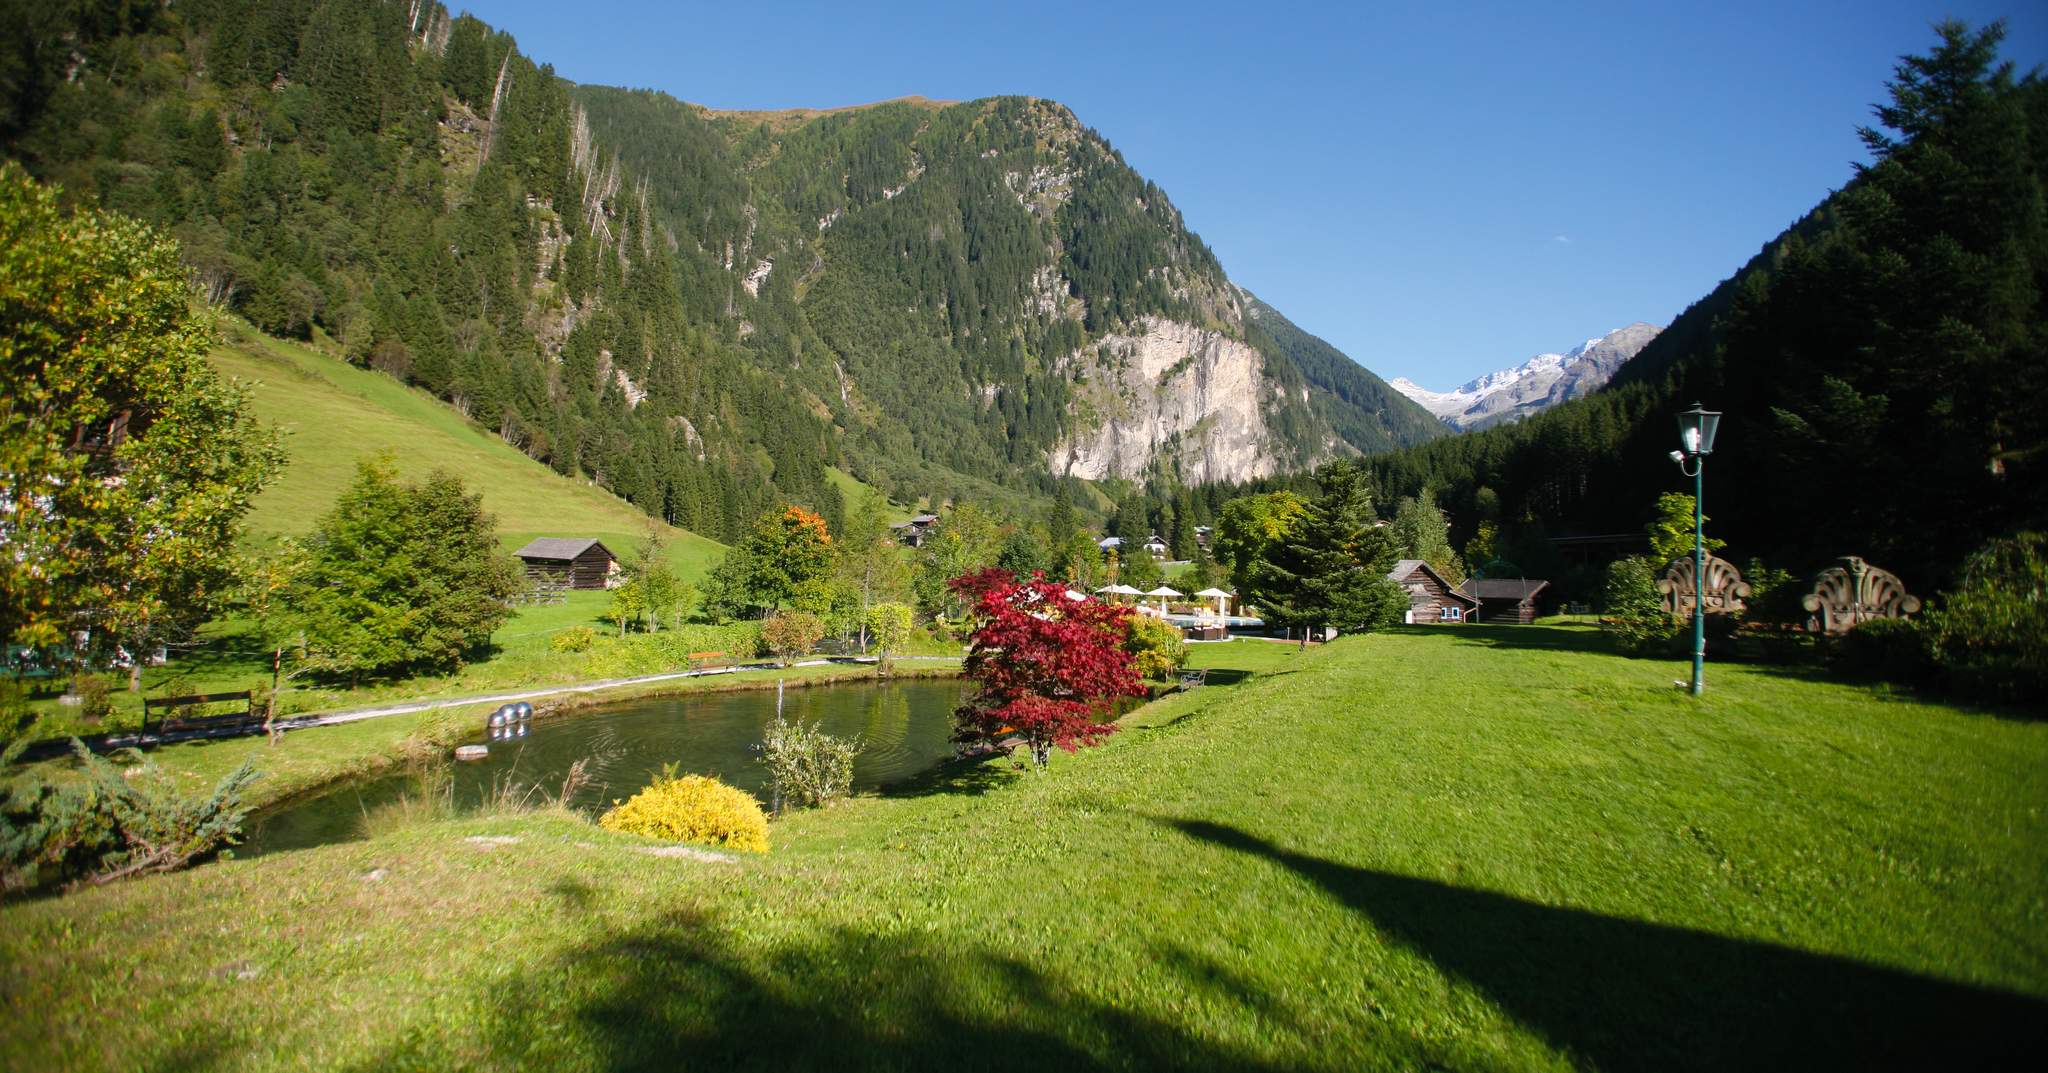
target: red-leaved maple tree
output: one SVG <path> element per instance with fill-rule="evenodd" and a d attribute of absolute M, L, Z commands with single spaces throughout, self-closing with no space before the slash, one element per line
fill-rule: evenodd
<path fill-rule="evenodd" d="M 1022 583 L 1002 569 L 991 568 L 952 579 L 949 586 L 970 605 L 976 624 L 964 670 L 980 685 L 975 695 L 956 711 L 958 741 L 993 741 L 1014 734 L 1030 746 L 1035 762 L 1043 768 L 1053 746 L 1071 752 L 1081 745 L 1093 745 L 1114 731 L 1115 727 L 1096 719 L 1116 697 L 1142 695 L 1143 687 L 1123 646 L 1130 609 L 1090 598 L 1074 601 L 1063 584 L 1045 580 L 1041 573 Z"/>

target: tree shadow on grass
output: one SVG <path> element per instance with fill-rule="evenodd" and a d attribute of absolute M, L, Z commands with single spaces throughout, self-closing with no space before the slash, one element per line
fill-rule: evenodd
<path fill-rule="evenodd" d="M 1060 1070 L 1072 1073 L 1109 1069 L 1262 1070 L 1338 1067 L 1334 1059 L 1279 1064 L 1267 1056 L 1211 1039 L 1185 1026 L 1075 992 L 1053 975 L 955 936 L 892 936 L 840 928 L 781 942 L 741 943 L 716 919 L 681 910 L 593 938 L 510 980 L 495 980 L 472 996 L 474 1011 L 459 1011 L 448 1025 L 419 1026 L 354 1068 L 593 1068 L 613 1071 L 722 1070 Z M 1245 986 L 1199 962 L 1175 958 L 1161 965 L 1213 1005 L 1234 1006 L 1256 1038 L 1312 1055 L 1320 1042 L 1251 989 L 1244 1003 L 1233 996 Z M 1385 1041 L 1395 1065 L 1422 1068 L 1435 1056 L 1413 1041 L 1392 1036 Z"/>
<path fill-rule="evenodd" d="M 1455 644 L 1496 648 L 1580 652 L 1608 655 L 1619 655 L 1612 640 L 1598 631 L 1538 625 L 1500 625 L 1466 624 L 1423 628 L 1417 627 L 1417 632 L 1450 634 Z"/>
<path fill-rule="evenodd" d="M 1543 905 L 1499 894 L 1349 866 L 1288 850 L 1233 827 L 1198 820 L 1160 820 L 1197 839 L 1273 861 L 1316 883 L 1383 931 L 1493 998 L 1503 1009 L 1579 1058 L 1604 1070 L 1873 1069 L 2010 1069 L 2031 1067 L 2048 1044 L 2048 1001 L 1771 944 Z"/>
<path fill-rule="evenodd" d="M 943 760 L 919 773 L 877 788 L 877 795 L 886 798 L 911 798 L 947 794 L 970 796 L 982 796 L 1013 779 L 1015 774 L 1005 761 L 996 757 L 962 757 Z"/>

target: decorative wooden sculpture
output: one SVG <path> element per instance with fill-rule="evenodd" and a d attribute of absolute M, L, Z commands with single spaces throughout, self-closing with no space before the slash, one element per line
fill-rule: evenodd
<path fill-rule="evenodd" d="M 1709 554 L 1704 560 L 1705 576 L 1704 602 L 1706 614 L 1738 614 L 1744 610 L 1751 588 L 1742 578 L 1738 569 L 1732 563 Z M 1692 616 L 1697 590 L 1694 581 L 1694 560 L 1690 557 L 1671 560 L 1657 585 L 1665 610 L 1673 616 L 1688 619 Z"/>
<path fill-rule="evenodd" d="M 1868 619 L 1901 617 L 1918 613 L 1923 601 L 1907 592 L 1899 577 L 1856 556 L 1848 556 L 1816 577 L 1812 592 L 1803 598 L 1802 605 L 1809 614 L 1808 627 L 1810 631 L 1836 635 L 1845 633 L 1859 623 Z"/>

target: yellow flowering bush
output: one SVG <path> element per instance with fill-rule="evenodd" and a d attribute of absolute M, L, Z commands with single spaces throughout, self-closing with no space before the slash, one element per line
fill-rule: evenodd
<path fill-rule="evenodd" d="M 766 852 L 769 848 L 767 819 L 753 796 L 705 775 L 675 776 L 667 770 L 649 786 L 623 803 L 617 803 L 600 817 L 599 824 L 607 830 L 638 834 L 667 840 L 699 843 L 752 852 Z"/>

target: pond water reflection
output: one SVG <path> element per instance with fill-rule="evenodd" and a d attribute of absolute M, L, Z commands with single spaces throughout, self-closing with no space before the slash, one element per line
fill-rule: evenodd
<path fill-rule="evenodd" d="M 380 812 L 428 799 L 462 811 L 503 795 L 537 802 L 558 796 L 573 764 L 585 759 L 588 783 L 568 800 L 570 805 L 592 813 L 643 788 L 666 764 L 675 763 L 682 772 L 714 775 L 767 801 L 767 774 L 756 749 L 775 711 L 776 691 L 771 690 L 655 697 L 533 723 L 525 738 L 491 744 L 488 759 L 360 781 L 250 819 L 239 855 L 247 856 L 364 837 L 366 823 Z M 818 721 L 827 733 L 861 741 L 854 771 L 855 790 L 876 788 L 919 774 L 951 755 L 951 714 L 968 685 L 957 678 L 787 689 L 783 701 L 788 718 Z M 485 742 L 481 724 L 475 741 Z"/>

